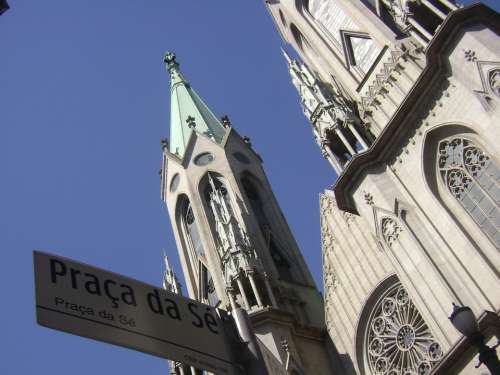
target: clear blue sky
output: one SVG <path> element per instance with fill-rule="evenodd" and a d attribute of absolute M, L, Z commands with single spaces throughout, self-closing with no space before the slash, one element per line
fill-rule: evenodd
<path fill-rule="evenodd" d="M 263 158 L 266 171 L 283 210 L 317 281 L 321 285 L 318 194 L 333 181 L 334 175 L 315 145 L 308 124 L 302 115 L 279 48 L 281 42 L 261 1 L 208 1 L 168 0 L 127 1 L 9 0 L 11 9 L 0 18 L 0 157 L 3 173 L 0 188 L 0 246 L 3 256 L 0 275 L 1 307 L 0 374 L 5 375 L 73 374 L 166 374 L 167 368 L 164 360 L 140 353 L 40 327 L 35 324 L 32 249 L 46 250 L 160 286 L 163 267 L 161 253 L 164 248 L 177 265 L 177 255 L 168 217 L 159 195 L 160 138 L 169 135 L 169 84 L 162 60 L 165 50 L 175 50 L 187 78 L 216 114 L 228 113 L 239 134 L 249 135 L 255 148 Z"/>

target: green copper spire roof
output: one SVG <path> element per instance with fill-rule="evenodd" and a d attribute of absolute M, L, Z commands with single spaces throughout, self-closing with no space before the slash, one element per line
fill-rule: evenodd
<path fill-rule="evenodd" d="M 174 54 L 167 51 L 164 60 L 171 79 L 171 111 L 170 134 L 170 151 L 182 158 L 184 154 L 192 130 L 204 135 L 219 143 L 222 141 L 225 131 L 224 127 L 198 95 L 185 80 L 180 71 L 178 63 Z"/>

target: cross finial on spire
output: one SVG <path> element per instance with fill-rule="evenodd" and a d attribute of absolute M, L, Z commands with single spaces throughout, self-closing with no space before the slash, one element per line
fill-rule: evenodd
<path fill-rule="evenodd" d="M 164 62 L 167 66 L 168 71 L 171 72 L 172 72 L 173 69 L 177 69 L 179 65 L 179 64 L 176 60 L 176 56 L 173 52 L 167 51 L 164 57 Z"/>
<path fill-rule="evenodd" d="M 229 128 L 231 125 L 230 119 L 229 119 L 228 115 L 225 115 L 221 117 L 221 120 L 222 124 L 225 128 Z"/>
<path fill-rule="evenodd" d="M 187 123 L 189 128 L 193 128 L 197 126 L 196 125 L 195 118 L 192 116 L 188 116 L 186 120 L 186 124 Z"/>

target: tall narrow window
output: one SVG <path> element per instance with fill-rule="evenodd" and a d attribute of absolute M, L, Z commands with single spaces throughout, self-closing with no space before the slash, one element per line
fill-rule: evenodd
<path fill-rule="evenodd" d="M 192 249 L 197 256 L 204 256 L 204 251 L 196 221 L 191 205 L 188 203 L 186 205 L 183 217 L 183 222 L 187 235 L 187 247 Z"/>
<path fill-rule="evenodd" d="M 286 257 L 285 252 L 280 245 L 278 239 L 274 236 L 271 224 L 266 214 L 266 210 L 258 192 L 254 185 L 249 178 L 245 177 L 242 180 L 245 193 L 250 203 L 253 212 L 258 222 L 265 239 L 268 244 L 271 257 L 276 267 L 281 279 L 289 281 L 293 280 L 290 263 Z"/>
<path fill-rule="evenodd" d="M 212 277 L 206 266 L 200 263 L 200 287 L 199 289 L 201 294 L 200 299 L 201 301 L 205 302 L 214 307 L 219 305 L 220 301 L 216 293 L 215 288 L 214 282 Z"/>
<path fill-rule="evenodd" d="M 359 31 L 359 29 L 352 19 L 345 13 L 335 0 L 310 0 L 308 9 L 313 18 L 325 29 L 334 40 L 339 47 L 342 43 L 340 33 L 341 30 Z"/>
<path fill-rule="evenodd" d="M 226 252 L 231 249 L 235 250 L 242 246 L 246 245 L 245 237 L 240 225 L 235 216 L 230 196 L 226 187 L 219 177 L 208 173 L 208 182 L 205 187 L 204 194 L 209 209 L 208 212 L 209 221 L 213 227 L 219 253 L 221 257 L 226 257 Z"/>
<path fill-rule="evenodd" d="M 378 48 L 368 34 L 361 32 L 359 28 L 354 21 L 342 8 L 335 0 L 310 0 L 308 10 L 311 15 L 330 38 L 333 43 L 339 50 L 343 50 L 346 55 L 346 59 L 351 66 L 356 67 L 360 75 L 364 76 L 372 66 L 380 52 L 380 48 Z"/>
<path fill-rule="evenodd" d="M 487 154 L 471 141 L 465 138 L 455 137 L 440 141 L 438 149 L 438 169 L 444 183 L 449 191 L 460 203 L 476 223 L 497 248 L 500 248 L 500 186 L 500 171 L 497 165 Z"/>

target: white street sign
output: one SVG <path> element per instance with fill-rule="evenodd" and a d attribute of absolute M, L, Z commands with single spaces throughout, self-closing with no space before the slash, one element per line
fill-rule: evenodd
<path fill-rule="evenodd" d="M 51 328 L 130 348 L 197 367 L 218 374 L 238 374 L 230 355 L 230 343 L 225 334 L 223 323 L 215 309 L 209 306 L 150 285 L 113 273 L 64 258 L 40 252 L 34 250 L 34 256 L 37 320 L 39 324 Z"/>

